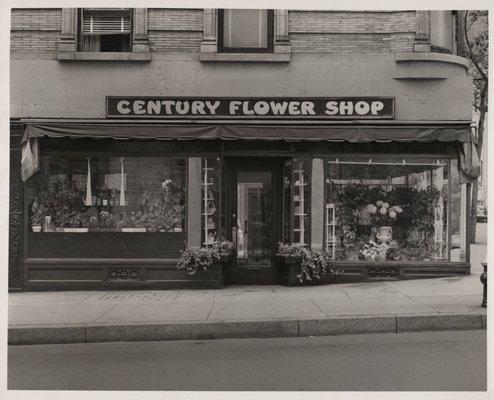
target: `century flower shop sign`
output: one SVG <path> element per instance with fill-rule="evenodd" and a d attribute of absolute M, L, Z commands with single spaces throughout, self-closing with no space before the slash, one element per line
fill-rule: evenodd
<path fill-rule="evenodd" d="M 134 97 L 106 96 L 106 109 L 108 118 L 152 118 L 156 119 L 195 118 L 224 119 L 314 119 L 318 120 L 335 119 L 394 119 L 394 97 L 352 97 L 282 98 L 278 97 L 266 98 L 174 97 Z"/>

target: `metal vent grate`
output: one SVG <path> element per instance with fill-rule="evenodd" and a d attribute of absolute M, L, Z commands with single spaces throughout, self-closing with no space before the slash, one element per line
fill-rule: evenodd
<path fill-rule="evenodd" d="M 141 274 L 141 269 L 131 268 L 113 268 L 107 270 L 107 281 L 137 281 L 141 280 L 142 272 Z"/>
<path fill-rule="evenodd" d="M 400 271 L 399 267 L 393 266 L 385 266 L 381 267 L 367 267 L 367 279 L 372 279 L 376 280 L 385 279 L 399 279 Z"/>

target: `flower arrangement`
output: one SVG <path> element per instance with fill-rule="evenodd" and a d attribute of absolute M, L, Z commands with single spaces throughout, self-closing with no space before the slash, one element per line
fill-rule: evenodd
<path fill-rule="evenodd" d="M 39 203 L 35 201 L 32 204 L 31 209 L 32 213 L 31 218 L 31 223 L 32 227 L 37 226 L 41 227 L 42 224 L 45 216 L 48 210 L 48 209 L 43 203 Z"/>
<path fill-rule="evenodd" d="M 223 237 L 221 237 L 219 241 L 213 243 L 213 248 L 217 251 L 219 255 L 225 257 L 229 257 L 233 254 L 234 248 L 234 244 L 230 241 L 227 240 Z"/>
<path fill-rule="evenodd" d="M 190 275 L 194 275 L 201 271 L 207 271 L 212 266 L 214 262 L 219 260 L 219 253 L 217 249 L 212 247 L 202 247 L 198 248 L 192 247 L 186 244 L 185 249 L 180 252 L 180 256 L 179 260 L 177 264 L 177 270 L 185 270 Z"/>
<path fill-rule="evenodd" d="M 296 243 L 279 243 L 277 254 L 283 256 L 300 257 L 301 259 L 300 269 L 296 276 L 299 282 L 318 280 L 327 274 L 334 275 L 340 274 L 342 271 L 335 268 L 329 254 L 325 252 L 308 248 L 302 244 Z"/>
<path fill-rule="evenodd" d="M 367 260 L 375 260 L 378 255 L 379 257 L 380 251 L 379 245 L 374 241 L 372 240 L 368 241 L 370 242 L 363 244 L 363 248 L 360 252 L 364 257 Z"/>
<path fill-rule="evenodd" d="M 292 257 L 301 257 L 302 250 L 306 247 L 305 246 L 299 243 L 283 243 L 279 242 L 278 245 L 277 254 L 281 256 Z"/>
<path fill-rule="evenodd" d="M 379 199 L 374 206 L 374 204 L 368 204 L 366 207 L 367 212 L 370 214 L 374 225 L 379 226 L 388 226 L 393 224 L 396 220 L 397 216 L 403 212 L 403 208 L 397 205 L 390 206 L 390 204 Z"/>

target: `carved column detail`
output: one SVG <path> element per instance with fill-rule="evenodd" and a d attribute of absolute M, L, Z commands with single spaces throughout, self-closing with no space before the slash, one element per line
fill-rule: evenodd
<path fill-rule="evenodd" d="M 217 53 L 218 39 L 217 14 L 217 9 L 204 9 L 203 26 L 203 38 L 201 42 L 201 52 L 212 53 Z"/>
<path fill-rule="evenodd" d="M 414 47 L 414 51 L 419 52 L 431 52 L 430 37 L 430 11 L 424 10 L 416 10 L 416 33 Z"/>
<path fill-rule="evenodd" d="M 132 52 L 148 52 L 150 51 L 148 35 L 147 30 L 147 8 L 134 8 L 133 11 L 133 33 Z"/>
<path fill-rule="evenodd" d="M 9 218 L 9 257 L 8 261 L 9 267 L 9 290 L 22 290 L 22 259 L 23 237 L 22 233 L 23 219 L 23 187 L 20 170 L 21 156 L 21 142 L 23 131 L 23 125 L 18 122 L 11 122 L 10 127 L 10 163 Z"/>
<path fill-rule="evenodd" d="M 77 8 L 62 8 L 62 35 L 58 44 L 58 51 L 71 52 L 77 52 Z"/>

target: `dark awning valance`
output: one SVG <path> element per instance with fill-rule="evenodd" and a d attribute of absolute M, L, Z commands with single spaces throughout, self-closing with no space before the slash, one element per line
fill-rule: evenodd
<path fill-rule="evenodd" d="M 181 140 L 203 139 L 208 140 L 218 139 L 229 140 L 271 140 L 300 141 L 369 142 L 373 141 L 380 142 L 430 142 L 434 141 L 447 142 L 469 142 L 471 135 L 471 128 L 467 125 L 437 126 L 385 126 L 362 126 L 305 125 L 285 124 L 281 125 L 257 124 L 246 125 L 238 124 L 150 124 L 144 123 L 94 122 L 26 123 L 27 127 L 24 134 L 23 141 L 43 136 L 56 137 L 134 139 Z"/>

